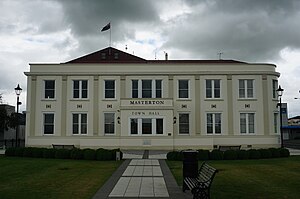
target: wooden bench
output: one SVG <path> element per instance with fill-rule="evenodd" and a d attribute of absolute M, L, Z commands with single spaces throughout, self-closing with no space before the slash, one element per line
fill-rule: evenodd
<path fill-rule="evenodd" d="M 73 149 L 76 147 L 73 145 L 59 144 L 52 144 L 53 148 L 56 149 Z"/>
<path fill-rule="evenodd" d="M 204 162 L 201 166 L 198 172 L 198 176 L 196 178 L 186 177 L 184 179 L 183 187 L 183 191 L 184 193 L 187 188 L 192 191 L 190 192 L 193 194 L 193 198 L 196 199 L 201 198 L 205 199 L 209 199 L 210 197 L 210 188 L 214 177 L 218 170 L 209 165 Z"/>
<path fill-rule="evenodd" d="M 225 145 L 223 146 L 219 146 L 219 150 L 223 152 L 229 150 L 240 150 L 241 146 L 242 145 L 233 145 L 231 146 Z"/>

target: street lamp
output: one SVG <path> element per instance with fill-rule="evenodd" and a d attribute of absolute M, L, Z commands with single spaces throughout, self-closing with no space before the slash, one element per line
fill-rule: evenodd
<path fill-rule="evenodd" d="M 15 92 L 17 96 L 17 111 L 16 120 L 17 124 L 16 129 L 16 147 L 18 147 L 18 142 L 19 126 L 19 114 L 18 116 L 19 110 L 19 105 L 23 104 L 19 101 L 19 97 L 22 91 L 21 86 L 20 88 L 19 83 L 15 89 L 14 87 Z"/>
<path fill-rule="evenodd" d="M 280 107 L 280 128 L 281 144 L 281 148 L 283 148 L 283 139 L 282 124 L 282 103 L 281 99 L 283 94 L 284 88 L 283 90 L 279 84 L 279 88 L 275 91 L 277 91 L 277 94 L 279 98 L 279 102 L 278 106 Z"/>

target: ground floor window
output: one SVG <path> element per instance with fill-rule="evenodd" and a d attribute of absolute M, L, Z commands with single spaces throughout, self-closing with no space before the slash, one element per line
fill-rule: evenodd
<path fill-rule="evenodd" d="M 72 129 L 72 133 L 75 135 L 83 134 L 83 135 L 87 134 L 87 114 L 85 113 L 73 113 L 72 116 L 72 124 L 73 128 Z"/>
<path fill-rule="evenodd" d="M 221 134 L 221 113 L 207 113 L 207 134 Z"/>
<path fill-rule="evenodd" d="M 274 113 L 274 133 L 278 133 L 278 113 Z"/>
<path fill-rule="evenodd" d="M 255 133 L 255 114 L 253 113 L 240 113 L 240 133 L 243 134 L 251 134 Z"/>
<path fill-rule="evenodd" d="M 113 113 L 104 113 L 104 133 L 107 134 L 114 134 L 115 132 L 115 114 Z"/>
<path fill-rule="evenodd" d="M 180 113 L 179 116 L 179 134 L 189 134 L 189 114 L 187 113 Z"/>
<path fill-rule="evenodd" d="M 133 135 L 159 135 L 163 134 L 164 130 L 164 119 L 162 118 L 131 118 L 130 121 L 130 134 Z"/>
<path fill-rule="evenodd" d="M 50 135 L 54 134 L 54 113 L 44 113 L 43 122 L 43 127 L 44 127 L 43 131 L 45 135 Z"/>

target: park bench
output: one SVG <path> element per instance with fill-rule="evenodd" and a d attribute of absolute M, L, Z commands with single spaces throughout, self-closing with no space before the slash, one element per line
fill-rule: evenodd
<path fill-rule="evenodd" d="M 76 147 L 74 145 L 60 144 L 52 144 L 53 148 L 56 149 L 73 149 Z"/>
<path fill-rule="evenodd" d="M 193 195 L 193 199 L 203 198 L 204 199 L 209 199 L 210 197 L 210 188 L 214 177 L 218 170 L 209 165 L 204 162 L 201 166 L 198 172 L 198 176 L 195 178 L 189 177 L 185 177 L 184 180 L 183 189 L 183 191 L 184 193 L 187 187 L 191 192 Z"/>
<path fill-rule="evenodd" d="M 242 145 L 230 145 L 232 146 L 228 145 L 222 145 L 224 146 L 220 145 L 219 148 L 219 150 L 223 152 L 229 150 L 240 150 L 241 146 Z"/>

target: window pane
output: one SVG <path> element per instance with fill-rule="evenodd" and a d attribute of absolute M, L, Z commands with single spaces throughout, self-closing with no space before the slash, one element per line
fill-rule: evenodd
<path fill-rule="evenodd" d="M 142 119 L 142 134 L 152 134 L 152 119 Z"/>
<path fill-rule="evenodd" d="M 249 133 L 254 133 L 254 129 L 255 131 L 254 126 L 254 113 L 249 113 L 248 115 L 249 129 Z"/>
<path fill-rule="evenodd" d="M 142 80 L 142 98 L 152 98 L 152 80 Z"/>
<path fill-rule="evenodd" d="M 138 98 L 138 80 L 132 80 L 132 98 Z"/>
<path fill-rule="evenodd" d="M 105 80 L 105 89 L 113 89 L 114 91 L 115 87 L 115 81 L 113 80 Z"/>
<path fill-rule="evenodd" d="M 246 114 L 242 113 L 240 115 L 240 129 L 241 133 L 246 133 L 247 132 L 246 129 Z"/>
<path fill-rule="evenodd" d="M 85 123 L 86 125 L 87 121 L 87 114 L 81 114 L 81 123 Z"/>
<path fill-rule="evenodd" d="M 179 80 L 179 98 L 189 98 L 189 97 L 188 93 L 189 94 L 188 90 L 189 92 L 188 87 L 188 80 Z"/>
<path fill-rule="evenodd" d="M 87 98 L 87 90 L 82 90 L 82 98 Z"/>
<path fill-rule="evenodd" d="M 44 114 L 44 123 L 49 124 L 53 124 L 54 122 L 54 114 Z"/>
<path fill-rule="evenodd" d="M 82 88 L 83 90 L 87 90 L 88 86 L 88 81 L 86 80 L 82 80 Z"/>
<path fill-rule="evenodd" d="M 81 124 L 81 134 L 87 134 L 87 124 Z"/>
<path fill-rule="evenodd" d="M 155 81 L 156 87 L 156 96 L 154 97 L 158 98 L 161 98 L 162 96 L 162 80 L 157 80 Z"/>
<path fill-rule="evenodd" d="M 52 99 L 55 98 L 55 80 L 45 80 L 45 96 L 43 97 L 48 98 Z"/>
<path fill-rule="evenodd" d="M 73 98 L 79 98 L 79 81 L 78 80 L 74 80 L 73 83 Z"/>
<path fill-rule="evenodd" d="M 179 134 L 189 134 L 189 114 L 179 114 Z"/>
<path fill-rule="evenodd" d="M 44 114 L 44 134 L 53 134 L 54 132 L 54 114 Z"/>
<path fill-rule="evenodd" d="M 212 80 L 206 80 L 206 98 L 212 98 Z"/>
<path fill-rule="evenodd" d="M 188 89 L 188 80 L 179 80 L 179 89 Z"/>
<path fill-rule="evenodd" d="M 220 80 L 214 80 L 214 98 L 220 98 Z"/>
<path fill-rule="evenodd" d="M 215 133 L 217 134 L 221 134 L 221 113 L 216 113 L 215 116 Z"/>
<path fill-rule="evenodd" d="M 54 130 L 54 125 L 44 125 L 44 134 L 53 134 Z"/>
<path fill-rule="evenodd" d="M 163 134 L 163 119 L 156 119 L 156 134 Z"/>
<path fill-rule="evenodd" d="M 134 119 L 131 119 L 131 134 L 138 134 L 138 121 L 135 117 Z"/>
<path fill-rule="evenodd" d="M 73 125 L 73 134 L 79 134 L 79 114 L 73 114 L 73 123 L 72 121 Z"/>
<path fill-rule="evenodd" d="M 104 114 L 105 126 L 105 134 L 114 134 L 114 124 L 115 114 L 113 113 L 106 113 Z"/>

